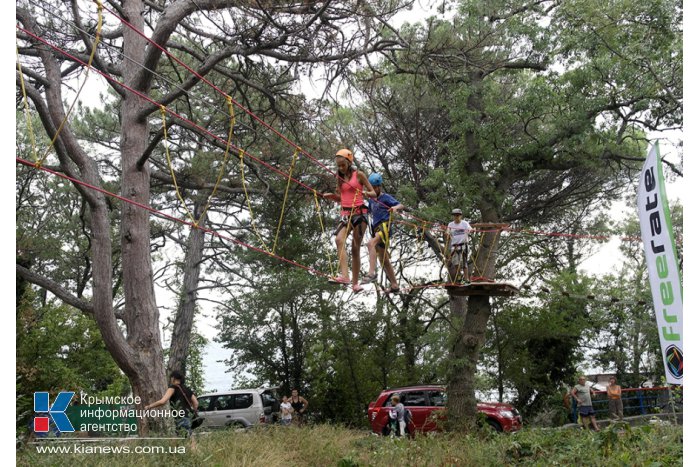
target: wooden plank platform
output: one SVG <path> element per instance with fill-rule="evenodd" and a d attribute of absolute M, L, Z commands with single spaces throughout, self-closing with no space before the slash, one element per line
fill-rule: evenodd
<path fill-rule="evenodd" d="M 460 296 L 482 295 L 495 296 L 514 296 L 519 293 L 519 289 L 512 284 L 500 282 L 470 282 L 472 283 L 461 285 L 449 285 L 445 286 L 449 294 Z"/>

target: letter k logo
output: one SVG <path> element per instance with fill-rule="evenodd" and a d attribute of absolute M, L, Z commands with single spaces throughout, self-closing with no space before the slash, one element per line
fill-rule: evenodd
<path fill-rule="evenodd" d="M 74 432 L 75 430 L 65 412 L 75 393 L 73 392 L 60 392 L 56 398 L 53 405 L 49 407 L 49 392 L 34 392 L 34 412 L 45 414 L 48 413 L 50 417 L 54 422 L 57 428 L 61 432 Z M 34 431 L 39 432 L 49 432 L 49 417 L 43 416 L 39 416 L 34 418 Z"/>

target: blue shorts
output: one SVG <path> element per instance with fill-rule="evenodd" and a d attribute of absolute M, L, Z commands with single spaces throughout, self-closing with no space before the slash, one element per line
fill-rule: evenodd
<path fill-rule="evenodd" d="M 582 417 L 589 416 L 594 416 L 595 412 L 592 406 L 583 406 L 579 407 L 579 413 Z"/>

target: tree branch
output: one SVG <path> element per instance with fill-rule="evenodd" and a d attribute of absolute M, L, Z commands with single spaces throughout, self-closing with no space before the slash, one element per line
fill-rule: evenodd
<path fill-rule="evenodd" d="M 16 263 L 16 272 L 26 280 L 49 291 L 65 303 L 78 309 L 84 313 L 92 316 L 94 311 L 91 303 L 78 298 L 56 283 L 49 279 L 34 273 L 28 269 Z"/>

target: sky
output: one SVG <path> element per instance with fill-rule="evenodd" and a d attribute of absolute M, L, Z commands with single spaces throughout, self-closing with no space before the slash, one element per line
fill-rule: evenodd
<path fill-rule="evenodd" d="M 697 234 L 698 204 L 692 202 L 691 184 L 698 183 L 697 173 L 698 165 L 696 155 L 700 149 L 697 136 L 699 131 L 697 114 L 698 94 L 694 80 L 697 56 L 696 47 L 686 47 L 684 65 L 687 85 L 684 89 L 685 116 L 684 123 L 684 180 L 667 186 L 670 199 L 677 198 L 691 201 L 684 203 L 684 256 L 684 279 L 686 284 L 698 284 L 697 266 L 694 260 L 698 258 L 697 248 L 692 240 Z M 15 41 L 10 36 L 14 30 L 14 15 L 10 10 L 11 2 L 3 2 L 1 7 L 6 14 L 0 15 L 0 24 L 5 24 L 2 30 L 5 40 L 1 42 L 6 45 L 1 50 L 6 60 L 6 72 L 2 74 L 3 84 L 2 99 L 10 117 L 1 128 L 7 141 L 14 137 L 15 86 L 10 63 L 15 61 L 14 48 L 9 46 Z M 210 345 L 205 363 L 206 389 L 227 389 L 230 385 L 230 376 L 217 361 L 226 357 L 228 353 L 215 345 Z M 690 331 L 697 331 L 697 319 L 694 310 L 698 300 L 697 293 L 692 286 L 687 288 L 684 295 L 685 309 L 690 311 L 684 313 L 685 333 L 684 352 L 692 363 L 697 361 L 698 349 Z M 14 299 L 14 293 L 10 279 L 12 266 L 9 260 L 13 255 L 9 250 L 14 242 L 9 228 L 3 230 L 5 254 L 1 255 L 5 259 L 3 271 L 3 291 Z M 6 170 L 2 171 L 3 182 L 0 186 L 4 200 L 14 199 L 14 179 L 15 166 L 10 157 L 6 157 Z M 614 265 L 614 246 L 606 246 L 601 252 L 589 261 L 591 270 L 602 270 Z M 684 8 L 686 25 L 693 24 L 698 17 L 698 2 L 685 2 Z M 14 431 L 12 424 L 6 422 L 1 429 L 7 431 L 0 439 L 0 443 L 8 443 L 7 450 L 13 449 Z M 685 374 L 686 387 L 695 395 L 697 390 L 697 373 L 693 369 L 698 365 L 691 365 L 691 371 Z M 695 27 L 686 27 L 684 44 L 697 44 L 699 39 Z M 2 326 L 3 342 L 14 344 L 13 326 Z M 3 391 L 3 400 L 13 400 L 12 384 L 5 384 Z M 200 323 L 200 330 L 210 338 L 216 331 L 205 323 Z M 10 374 L 14 366 L 11 357 L 3 360 L 5 374 Z M 439 2 L 424 1 L 419 3 L 433 9 Z M 699 449 L 692 443 L 686 443 L 686 455 L 692 450 Z M 685 410 L 695 413 L 694 404 L 688 404 Z M 408 19 L 413 17 L 406 13 Z M 695 428 L 685 427 L 690 430 Z"/>

